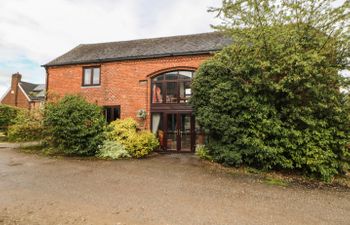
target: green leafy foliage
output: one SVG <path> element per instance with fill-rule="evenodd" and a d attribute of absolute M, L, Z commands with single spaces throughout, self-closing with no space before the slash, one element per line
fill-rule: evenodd
<path fill-rule="evenodd" d="M 103 143 L 102 147 L 100 148 L 98 153 L 97 156 L 98 157 L 102 159 L 115 159 L 113 160 L 124 158 L 129 158 L 131 157 L 128 151 L 126 151 L 124 146 L 121 144 L 115 141 L 105 140 Z"/>
<path fill-rule="evenodd" d="M 140 131 L 142 132 L 131 133 L 131 134 L 128 139 L 129 141 L 123 144 L 127 147 L 126 148 L 131 155 L 136 158 L 141 158 L 149 154 L 155 150 L 159 145 L 158 139 L 154 136 L 154 134 L 149 131 Z"/>
<path fill-rule="evenodd" d="M 137 131 L 137 122 L 131 118 L 126 118 L 128 119 L 113 121 L 108 127 L 106 133 L 107 140 L 111 140 L 116 142 L 122 144 L 132 157 L 141 158 L 149 154 L 159 146 L 159 143 L 157 139 L 151 132 L 147 131 Z"/>
<path fill-rule="evenodd" d="M 210 155 L 218 162 L 233 166 L 247 165 L 265 169 L 297 169 L 310 175 L 319 177 L 329 182 L 335 174 L 346 172 L 350 162 L 349 143 L 350 114 L 347 96 L 339 90 L 348 87 L 348 81 L 339 74 L 340 70 L 349 69 L 349 2 L 337 8 L 332 8 L 326 1 L 320 0 L 294 1 L 287 0 L 277 1 L 270 0 L 256 1 L 245 0 L 241 1 L 223 1 L 223 8 L 212 10 L 218 12 L 224 19 L 224 23 L 219 28 L 233 37 L 233 44 L 202 65 L 192 83 L 193 95 L 191 102 L 195 109 L 197 121 L 208 131 L 209 141 L 208 147 Z"/>
<path fill-rule="evenodd" d="M 206 145 L 197 145 L 195 150 L 195 154 L 202 159 L 208 160 L 212 160 L 212 157 L 210 155 L 208 149 L 204 146 Z"/>
<path fill-rule="evenodd" d="M 38 141 L 42 139 L 43 137 L 44 130 L 42 122 L 42 116 L 41 111 L 37 111 L 33 110 L 31 111 L 25 110 L 21 110 L 17 112 L 17 116 L 16 117 L 13 121 L 14 124 L 9 126 L 7 135 L 9 141 L 21 142 L 30 141 Z"/>
<path fill-rule="evenodd" d="M 267 176 L 263 182 L 270 185 L 279 186 L 286 187 L 288 186 L 288 182 L 285 181 L 285 180 L 277 178 L 271 177 L 268 176 L 268 178 Z"/>
<path fill-rule="evenodd" d="M 8 127 L 8 126 L 13 124 L 18 112 L 22 110 L 21 109 L 14 107 L 9 106 L 2 104 L 0 104 L 0 131 L 2 131 L 6 132 Z"/>
<path fill-rule="evenodd" d="M 137 132 L 137 122 L 131 118 L 125 118 L 127 119 L 113 121 L 113 122 L 108 125 L 106 135 L 107 139 L 112 140 L 123 142 L 127 141 L 128 137 L 133 133 Z"/>
<path fill-rule="evenodd" d="M 46 140 L 51 146 L 56 148 L 64 154 L 87 155 L 94 155 L 100 144 L 101 146 L 104 139 L 103 132 L 105 124 L 105 120 L 101 112 L 101 108 L 94 104 L 88 103 L 83 97 L 72 95 L 67 95 L 56 103 L 47 103 L 44 113 L 44 123 L 46 134 Z"/>

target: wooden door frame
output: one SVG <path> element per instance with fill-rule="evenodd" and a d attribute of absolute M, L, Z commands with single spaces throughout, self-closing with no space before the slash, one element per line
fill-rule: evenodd
<path fill-rule="evenodd" d="M 149 88 L 149 97 L 148 95 L 149 103 L 150 113 L 162 113 L 162 128 L 164 132 L 162 143 L 163 152 L 183 152 L 179 146 L 181 146 L 181 139 L 179 139 L 179 132 L 178 134 L 180 120 L 179 113 L 186 113 L 190 114 L 191 122 L 191 136 L 190 134 L 191 142 L 191 147 L 190 151 L 185 151 L 194 153 L 196 140 L 195 127 L 195 119 L 193 114 L 193 110 L 190 104 L 187 101 L 181 102 L 180 95 L 180 83 L 184 83 L 185 86 L 187 82 L 191 83 L 195 72 L 197 68 L 187 67 L 173 67 L 167 69 L 158 71 L 153 73 L 148 76 L 150 81 L 148 86 Z M 169 151 L 167 148 L 168 143 L 167 142 L 167 127 L 167 114 L 176 114 L 177 119 L 176 130 L 176 136 L 177 146 L 176 151 Z M 168 90 L 166 87 L 167 83 L 176 82 L 176 89 L 177 102 L 167 102 L 166 98 Z M 162 90 L 162 102 L 153 102 L 153 88 L 155 84 L 161 84 Z M 169 72 L 173 72 L 177 74 L 177 78 L 173 80 L 165 77 L 159 80 L 155 80 L 153 79 L 159 76 L 164 75 Z M 185 71 L 192 73 L 190 79 L 180 77 L 180 72 Z M 152 115 L 149 121 L 150 121 L 151 129 L 153 129 Z"/>
<path fill-rule="evenodd" d="M 190 147 L 189 151 L 185 151 L 181 150 L 181 141 L 182 139 L 180 134 L 177 136 L 181 137 L 179 138 L 178 147 L 179 145 L 178 152 L 184 153 L 187 152 L 194 152 L 195 133 L 194 122 L 195 124 L 193 113 L 191 112 L 185 112 L 179 111 L 178 113 L 177 111 L 178 121 L 178 126 L 180 126 L 178 129 L 179 132 L 180 130 L 183 122 L 181 117 L 182 113 L 184 115 L 189 115 L 190 117 Z"/>
<path fill-rule="evenodd" d="M 164 132 L 163 140 L 162 141 L 164 146 L 161 146 L 164 148 L 160 148 L 161 152 L 172 153 L 193 153 L 195 150 L 195 140 L 196 136 L 195 129 L 195 118 L 192 111 L 187 111 L 181 110 L 171 111 L 166 110 L 162 111 L 155 111 L 151 113 L 158 113 L 162 114 L 162 125 Z M 180 116 L 181 114 L 185 114 L 190 115 L 190 125 L 191 129 L 190 134 L 191 142 L 190 144 L 191 146 L 189 151 L 182 151 L 181 148 L 181 138 L 179 133 L 177 132 L 181 129 L 180 128 L 182 122 Z M 167 115 L 169 114 L 175 114 L 176 116 L 176 139 L 177 145 L 176 150 L 169 150 L 168 148 L 168 144 L 167 140 L 168 134 L 167 129 L 168 131 Z M 151 117 L 151 129 L 153 129 L 152 127 L 153 123 Z"/>

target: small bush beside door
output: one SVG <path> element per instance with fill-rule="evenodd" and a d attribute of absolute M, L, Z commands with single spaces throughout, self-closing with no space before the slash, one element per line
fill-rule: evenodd
<path fill-rule="evenodd" d="M 130 118 L 126 118 L 128 119 L 114 121 L 108 126 L 106 131 L 105 136 L 108 140 L 113 141 L 120 144 L 125 147 L 126 151 L 134 158 L 141 158 L 149 154 L 159 146 L 159 143 L 156 137 L 149 131 L 138 131 L 137 126 L 137 122 Z"/>
<path fill-rule="evenodd" d="M 113 160 L 117 159 L 126 158 L 130 158 L 131 156 L 128 151 L 126 151 L 124 146 L 121 144 L 115 141 L 105 140 L 99 150 L 96 156 L 99 158 L 104 159 L 113 159 Z"/>

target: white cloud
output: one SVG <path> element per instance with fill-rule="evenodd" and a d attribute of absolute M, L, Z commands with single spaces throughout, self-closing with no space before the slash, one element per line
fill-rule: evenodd
<path fill-rule="evenodd" d="M 39 66 L 66 52 L 81 43 L 90 43 L 125 40 L 152 37 L 206 32 L 211 30 L 209 25 L 216 22 L 214 15 L 207 13 L 208 7 L 220 4 L 221 0 L 89 0 L 13 0 L 0 2 L 0 97 L 10 84 L 11 73 L 22 72 L 24 80 L 35 82 L 45 82 L 45 70 Z"/>

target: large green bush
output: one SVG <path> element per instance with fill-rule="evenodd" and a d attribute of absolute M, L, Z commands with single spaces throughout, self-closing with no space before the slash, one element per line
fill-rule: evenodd
<path fill-rule="evenodd" d="M 7 131 L 8 126 L 13 124 L 18 112 L 21 111 L 19 108 L 9 106 L 2 104 L 0 104 L 0 131 Z"/>
<path fill-rule="evenodd" d="M 339 16 L 339 20 L 343 20 L 344 8 L 333 11 L 325 5 L 318 8 L 316 4 L 324 1 L 306 1 L 305 5 L 300 3 L 288 4 L 289 0 L 281 0 L 283 6 L 279 9 L 273 6 L 279 2 L 266 0 L 262 1 L 223 1 L 224 5 L 219 11 L 229 22 L 223 27 L 219 27 L 233 37 L 233 44 L 202 65 L 193 82 L 193 96 L 191 100 L 196 112 L 196 117 L 199 122 L 208 132 L 209 139 L 208 150 L 215 160 L 223 164 L 235 166 L 246 165 L 267 169 L 296 169 L 328 181 L 336 174 L 346 172 L 350 161 L 349 145 L 350 111 L 344 94 L 339 89 L 348 87 L 345 80 L 339 75 L 339 71 L 349 67 L 349 38 L 326 16 L 320 18 L 320 14 Z M 304 18 L 311 18 L 311 21 L 296 23 L 294 15 Z M 320 24 L 325 24 L 327 19 L 328 26 L 334 26 L 334 33 L 330 33 L 329 27 L 319 27 Z M 293 11 L 299 7 L 301 11 Z M 321 8 L 326 11 L 318 12 Z"/>
<path fill-rule="evenodd" d="M 123 145 L 128 152 L 129 152 L 131 156 L 137 158 L 141 158 L 149 154 L 159 146 L 159 143 L 157 139 L 151 132 L 147 131 L 137 131 L 137 122 L 130 118 L 126 118 L 128 119 L 114 121 L 109 125 L 107 129 L 106 136 L 109 140 L 112 140 Z"/>
<path fill-rule="evenodd" d="M 42 139 L 44 130 L 42 122 L 42 116 L 41 111 L 37 111 L 33 110 L 32 111 L 26 110 L 19 110 L 16 117 L 13 121 L 14 124 L 9 126 L 7 136 L 8 136 L 8 140 L 13 141 L 19 142 L 30 141 L 38 141 Z"/>
<path fill-rule="evenodd" d="M 105 120 L 101 112 L 101 108 L 94 104 L 88 103 L 83 97 L 71 95 L 67 95 L 56 103 L 47 103 L 44 113 L 44 125 L 46 130 L 47 140 L 49 144 L 56 148 L 64 154 L 93 155 L 97 152 L 98 146 L 102 144 L 103 140 L 103 131 L 105 123 Z"/>
<path fill-rule="evenodd" d="M 350 139 L 349 132 L 349 110 L 343 94 L 339 92 L 340 78 L 335 70 L 328 68 L 331 66 L 326 58 L 316 63 L 312 57 L 295 59 L 288 64 L 288 59 L 284 58 L 270 65 L 274 68 L 261 69 L 266 62 L 262 62 L 250 49 L 243 49 L 239 46 L 232 46 L 219 54 L 200 68 L 193 83 L 193 94 L 192 103 L 196 111 L 196 117 L 200 124 L 208 130 L 209 140 L 208 148 L 216 161 L 229 165 L 236 166 L 244 164 L 266 169 L 298 169 L 310 174 L 314 174 L 328 180 L 334 175 L 344 171 L 348 168 Z M 276 69 L 287 76 L 280 80 L 273 79 Z M 317 66 L 311 72 L 309 68 L 316 64 Z M 297 74 L 292 70 L 298 70 Z"/>

